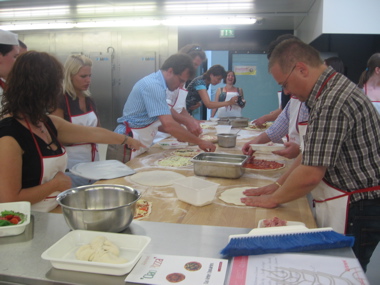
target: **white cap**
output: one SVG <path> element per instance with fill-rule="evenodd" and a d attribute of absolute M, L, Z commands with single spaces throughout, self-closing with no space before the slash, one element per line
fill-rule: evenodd
<path fill-rule="evenodd" d="M 2 30 L 0 30 L 0 44 L 13 45 L 19 45 L 18 39 L 18 35 L 8 31 Z"/>

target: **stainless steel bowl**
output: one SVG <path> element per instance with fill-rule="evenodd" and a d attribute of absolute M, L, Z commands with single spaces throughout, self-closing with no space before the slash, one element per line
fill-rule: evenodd
<path fill-rule="evenodd" d="M 135 205 L 137 201 L 142 195 L 139 191 L 127 186 L 119 185 L 87 185 L 69 189 L 60 193 L 57 197 L 57 202 L 61 205 L 64 217 L 69 227 L 73 230 L 79 229 L 84 230 L 89 230 L 109 232 L 121 232 L 129 226 L 133 219 L 135 211 Z"/>
<path fill-rule="evenodd" d="M 229 148 L 231 147 L 235 147 L 236 143 L 237 135 L 235 134 L 225 134 L 221 133 L 223 134 L 217 134 L 218 140 L 218 145 L 221 147 Z"/>

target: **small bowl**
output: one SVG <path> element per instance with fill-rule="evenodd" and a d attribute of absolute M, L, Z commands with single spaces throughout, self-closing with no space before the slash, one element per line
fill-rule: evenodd
<path fill-rule="evenodd" d="M 216 128 L 216 133 L 219 134 L 226 134 L 230 133 L 232 126 L 230 125 L 218 125 L 214 128 Z"/>
<path fill-rule="evenodd" d="M 211 120 L 209 121 L 214 122 L 216 122 L 220 119 L 218 118 L 213 117 L 209 119 Z"/>
<path fill-rule="evenodd" d="M 225 133 L 220 133 L 222 134 L 217 134 L 218 140 L 218 145 L 221 147 L 229 148 L 231 147 L 235 147 L 236 144 L 237 134 Z"/>
<path fill-rule="evenodd" d="M 31 203 L 26 201 L 22 201 L 20 202 L 16 202 L 0 203 L 0 212 L 8 210 L 9 211 L 19 212 L 25 214 L 26 218 L 24 222 L 20 224 L 14 225 L 4 226 L 0 227 L 0 237 L 11 236 L 13 236 L 21 234 L 25 231 L 26 227 L 26 226 L 30 224 L 31 208 Z"/>
<path fill-rule="evenodd" d="M 61 205 L 63 214 L 67 224 L 73 230 L 87 230 L 109 232 L 121 232 L 129 226 L 133 219 L 135 211 L 135 205 L 137 201 L 141 196 L 139 191 L 127 186 L 119 185 L 108 185 L 90 185 L 73 188 L 60 193 L 57 197 L 57 202 Z"/>
<path fill-rule="evenodd" d="M 187 177 L 179 179 L 173 182 L 173 184 L 178 199 L 184 202 L 191 204 L 195 206 L 202 206 L 206 205 L 211 204 L 214 199 L 219 184 L 211 182 L 192 176 L 191 177 Z"/>

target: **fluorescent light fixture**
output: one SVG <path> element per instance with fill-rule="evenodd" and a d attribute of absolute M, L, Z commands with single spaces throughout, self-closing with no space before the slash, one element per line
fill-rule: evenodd
<path fill-rule="evenodd" d="M 136 18 L 118 19 L 114 20 L 109 19 L 85 21 L 75 22 L 67 20 L 68 21 L 44 22 L 18 22 L 0 25 L 0 29 L 13 31 L 22 30 L 38 30 L 61 29 L 84 28 L 106 28 L 129 27 L 143 27 L 164 25 L 165 26 L 204 26 L 223 25 L 221 26 L 230 25 L 251 25 L 255 23 L 257 19 L 250 17 L 217 16 L 181 16 L 179 17 L 169 17 L 166 19 L 142 18 Z"/>
<path fill-rule="evenodd" d="M 54 7 L 23 8 L 5 9 L 1 9 L 0 12 L 0 17 L 1 19 L 26 18 L 41 17 L 48 16 L 60 16 L 69 15 L 70 13 L 70 7 L 68 6 L 52 6 Z"/>
<path fill-rule="evenodd" d="M 168 26 L 200 26 L 221 25 L 249 25 L 253 24 L 257 21 L 255 18 L 247 17 L 242 17 L 220 16 L 182 16 L 178 17 L 172 17 L 161 21 L 162 24 Z"/>

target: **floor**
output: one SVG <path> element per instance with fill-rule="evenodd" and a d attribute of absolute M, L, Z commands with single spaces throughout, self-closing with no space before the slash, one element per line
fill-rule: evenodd
<path fill-rule="evenodd" d="M 380 246 L 378 245 L 376 249 L 371 258 L 371 260 L 368 266 L 367 265 L 367 270 L 366 274 L 369 282 L 371 285 L 375 285 L 380 284 L 380 273 L 379 269 L 380 259 Z"/>

